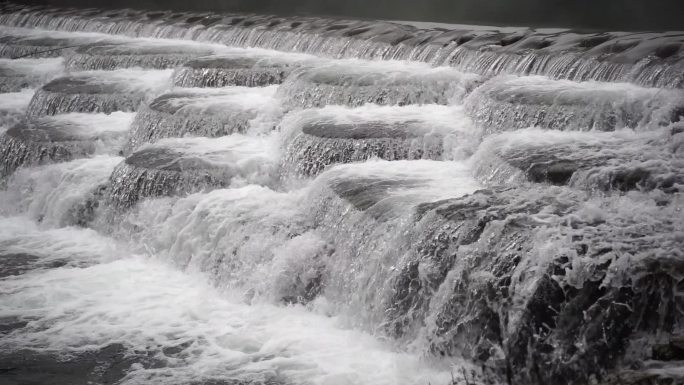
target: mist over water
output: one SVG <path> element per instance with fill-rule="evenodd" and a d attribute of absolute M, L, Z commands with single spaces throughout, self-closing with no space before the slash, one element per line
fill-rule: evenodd
<path fill-rule="evenodd" d="M 0 250 L 0 383 L 224 385 L 613 384 L 670 384 L 682 382 L 684 232 L 681 191 L 684 185 L 684 87 L 681 33 L 637 34 L 426 26 L 365 21 L 197 13 L 31 8 L 9 4 L 0 6 Z M 424 3 L 415 12 L 432 13 Z"/>

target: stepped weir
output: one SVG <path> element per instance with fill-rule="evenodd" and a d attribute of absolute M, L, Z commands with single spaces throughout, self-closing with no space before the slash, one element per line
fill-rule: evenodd
<path fill-rule="evenodd" d="M 61 8 L 0 3 L 0 384 L 320 385 L 623 384 L 684 384 L 684 32 L 599 32 L 197 12 Z"/>

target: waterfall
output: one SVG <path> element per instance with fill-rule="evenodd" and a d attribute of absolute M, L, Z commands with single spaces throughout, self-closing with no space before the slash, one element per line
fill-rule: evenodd
<path fill-rule="evenodd" d="M 182 42 L 171 42 L 167 45 L 154 42 L 148 44 L 136 41 L 131 43 L 123 42 L 111 44 L 92 45 L 85 45 L 75 49 L 73 53 L 68 58 L 66 65 L 69 70 L 107 70 L 136 67 L 162 69 L 174 68 L 195 57 L 209 55 L 215 52 L 211 49 Z"/>
<path fill-rule="evenodd" d="M 270 138 L 250 138 L 235 134 L 214 139 L 200 137 L 196 138 L 177 138 L 163 139 L 151 144 L 140 147 L 123 161 L 112 173 L 109 199 L 115 207 L 129 207 L 142 198 L 153 196 L 163 196 L 194 192 L 229 186 L 233 184 L 268 184 L 275 168 L 272 157 Z"/>
<path fill-rule="evenodd" d="M 19 167 L 65 161 L 96 154 L 115 154 L 120 151 L 132 117 L 130 113 L 116 112 L 110 115 L 98 114 L 86 114 L 74 113 L 45 117 L 27 122 L 18 123 L 12 127 L 0 136 L 0 158 L 2 162 L 2 170 L 0 177 L 5 177 L 10 175 Z"/>
<path fill-rule="evenodd" d="M 258 87 L 281 83 L 295 69 L 305 66 L 311 66 L 317 63 L 315 57 L 304 55 L 286 55 L 280 54 L 274 55 L 273 52 L 253 50 L 237 50 L 219 55 L 208 56 L 187 61 L 178 69 L 174 76 L 174 85 L 182 87 L 213 87 L 236 86 Z"/>
<path fill-rule="evenodd" d="M 85 9 L 0 3 L 0 368 L 0 383 L 78 383 L 232 385 L 601 384 L 682 383 L 684 228 L 681 191 L 684 187 L 684 43 L 682 32 L 582 32 L 559 29 L 508 28 L 386 21 L 162 11 Z"/>
<path fill-rule="evenodd" d="M 423 104 L 447 104 L 449 100 L 461 98 L 477 84 L 478 77 L 471 74 L 464 74 L 449 68 L 432 68 L 425 65 L 390 62 L 374 62 L 351 60 L 345 60 L 296 71 L 278 88 L 281 95 L 286 101 L 286 108 L 307 108 L 338 104 L 345 104 L 351 106 L 358 106 L 368 103 L 388 105 Z"/>
<path fill-rule="evenodd" d="M 2 84 L 0 91 L 4 93 L 19 92 L 23 89 L 28 88 L 34 88 L 63 73 L 63 63 L 61 58 L 51 60 L 20 59 L 12 60 L 0 59 L 0 80 Z"/>
<path fill-rule="evenodd" d="M 630 82 L 645 86 L 663 88 L 681 88 L 684 84 L 682 54 L 682 37 L 680 33 L 581 33 L 565 30 L 536 30 L 521 28 L 488 28 L 468 26 L 445 27 L 396 22 L 364 21 L 298 17 L 283 18 L 275 16 L 160 12 L 95 10 L 87 15 L 73 9 L 18 7 L 9 3 L 4 9 L 0 24 L 15 27 L 30 27 L 73 32 L 94 32 L 139 37 L 184 39 L 224 44 L 235 47 L 256 47 L 339 58 L 385 59 L 422 61 L 443 65 L 453 65 L 465 71 L 486 75 L 503 74 L 533 74 L 578 81 L 592 80 L 616 82 Z"/>
<path fill-rule="evenodd" d="M 388 160 L 424 159 L 441 160 L 466 159 L 476 142 L 473 138 L 474 127 L 459 109 L 437 105 L 392 107 L 386 106 L 367 105 L 359 108 L 332 106 L 289 114 L 281 123 L 284 136 L 286 152 L 283 162 L 283 170 L 286 174 L 310 176 L 320 173 L 325 167 L 340 163 L 351 163 L 377 158 Z"/>
<path fill-rule="evenodd" d="M 680 90 L 666 90 L 655 88 L 644 88 L 623 83 L 618 84 L 591 82 L 580 83 L 562 80 L 550 80 L 546 78 L 534 76 L 524 77 L 495 77 L 471 94 L 465 104 L 470 116 L 488 132 L 495 132 L 499 129 L 520 129 L 534 126 L 562 130 L 592 130 L 608 131 L 625 127 L 644 129 L 648 126 L 666 126 L 673 122 L 678 121 L 684 110 L 684 93 Z"/>
<path fill-rule="evenodd" d="M 128 148 L 135 148 L 146 142 L 153 142 L 159 139 L 185 136 L 218 137 L 232 134 L 249 132 L 256 133 L 268 132 L 274 129 L 283 112 L 274 96 L 277 86 L 260 88 L 234 87 L 212 89 L 194 88 L 183 88 L 161 95 L 148 104 L 140 108 L 133 123 Z"/>
<path fill-rule="evenodd" d="M 53 80 L 38 89 L 28 107 L 27 116 L 32 117 L 61 114 L 72 112 L 96 112 L 108 114 L 117 111 L 131 112 L 136 110 L 140 103 L 152 96 L 162 88 L 168 80 L 169 71 L 148 72 L 150 71 L 130 70 L 102 71 L 80 72 Z"/>

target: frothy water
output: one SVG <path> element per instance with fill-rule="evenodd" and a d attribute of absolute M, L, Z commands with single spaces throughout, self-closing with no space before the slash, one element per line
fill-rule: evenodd
<path fill-rule="evenodd" d="M 267 304 L 254 304 L 250 306 L 228 298 L 200 280 L 148 259 L 126 257 L 115 261 L 85 268 L 63 268 L 27 276 L 22 279 L 8 279 L 2 283 L 2 291 L 21 293 L 4 302 L 1 314 L 5 317 L 29 315 L 41 319 L 30 323 L 31 334 L 7 336 L 2 343 L 4 349 L 16 347 L 31 348 L 44 353 L 57 352 L 68 355 L 111 344 L 122 343 L 132 355 L 140 354 L 158 365 L 146 365 L 144 357 L 131 364 L 120 384 L 140 384 L 152 382 L 161 384 L 208 383 L 226 378 L 251 383 L 299 383 L 338 384 L 342 383 L 411 384 L 418 382 L 445 383 L 450 378 L 448 374 L 425 366 L 416 356 L 393 352 L 390 347 L 360 332 L 339 328 L 336 319 L 313 313 L 301 307 L 280 307 Z M 45 289 L 52 293 L 45 297 Z"/>
<path fill-rule="evenodd" d="M 112 173 L 109 199 L 112 204 L 118 207 L 129 207 L 145 197 L 175 195 L 230 186 L 238 186 L 246 184 L 271 184 L 275 176 L 277 151 L 272 137 L 248 137 L 237 134 L 218 138 L 175 138 L 163 139 L 155 143 L 141 147 L 133 153 Z"/>
<path fill-rule="evenodd" d="M 28 88 L 18 92 L 6 93 L 0 93 L 0 134 L 20 121 L 24 117 L 27 108 L 34 94 L 34 90 Z"/>
<path fill-rule="evenodd" d="M 0 142 L 0 383 L 89 383 L 195 385 L 308 385 L 617 384 L 643 381 L 681 383 L 684 255 L 682 203 L 684 139 L 681 33 L 604 33 L 253 15 L 28 7 L 1 3 L 0 14 Z"/>
<path fill-rule="evenodd" d="M 59 227 L 67 225 L 86 224 L 93 216 L 114 167 L 121 162 L 124 158 L 102 155 L 87 159 L 79 159 L 69 162 L 32 168 L 23 169 L 15 173 L 7 183 L 7 189 L 0 194 L 0 203 L 3 215 L 7 216 L 23 214 L 47 227 Z"/>
<path fill-rule="evenodd" d="M 229 87 L 213 89 L 199 88 L 180 88 L 159 96 L 150 103 L 140 109 L 133 124 L 128 149 L 132 150 L 145 143 L 152 142 L 162 138 L 192 136 L 218 137 L 238 133 L 250 133 L 254 134 L 267 133 L 273 130 L 282 114 L 281 102 L 274 97 L 277 86 L 259 88 L 237 87 Z"/>
<path fill-rule="evenodd" d="M 23 89 L 28 88 L 34 88 L 56 77 L 64 71 L 63 59 L 58 58 L 52 59 L 17 59 L 13 60 L 5 59 L 0 59 L 0 91 L 4 93 L 11 92 L 19 92 Z"/>

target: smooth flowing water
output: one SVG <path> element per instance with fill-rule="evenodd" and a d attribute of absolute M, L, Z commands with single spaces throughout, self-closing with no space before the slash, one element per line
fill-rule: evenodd
<path fill-rule="evenodd" d="M 0 384 L 332 385 L 611 384 L 684 384 L 684 218 L 681 192 L 684 187 L 684 33 L 603 33 L 458 26 L 269 16 L 30 7 L 4 3 L 0 7 L 0 303 Z"/>

